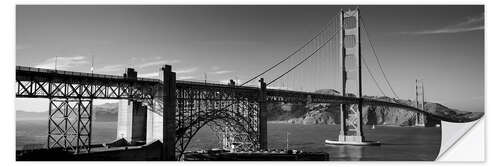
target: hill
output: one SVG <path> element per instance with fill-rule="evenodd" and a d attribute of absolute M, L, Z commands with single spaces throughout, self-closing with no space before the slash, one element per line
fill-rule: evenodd
<path fill-rule="evenodd" d="M 340 122 L 339 109 L 339 103 L 325 103 L 308 105 L 304 104 L 278 103 L 268 104 L 268 121 L 285 121 L 296 124 L 337 124 Z M 414 124 L 416 113 L 407 111 L 402 109 L 385 107 L 371 106 L 363 106 L 363 122 L 366 124 L 387 125 L 408 126 Z M 424 107 L 427 112 L 457 120 L 470 121 L 478 119 L 484 114 L 482 113 L 468 112 L 451 109 L 439 103 L 426 102 Z M 99 105 L 94 105 L 93 111 L 94 117 L 94 121 L 101 122 L 112 122 L 117 121 L 118 103 L 106 103 Z M 48 112 L 33 112 L 17 111 L 16 120 L 47 120 Z M 414 101 L 408 100 L 400 100 L 388 97 L 381 97 L 367 96 L 364 98 L 369 98 L 414 106 Z M 317 93 L 332 94 L 339 95 L 338 91 L 331 89 L 324 89 L 316 91 Z M 439 121 L 429 119 L 429 125 L 439 124 Z"/>
<path fill-rule="evenodd" d="M 340 103 L 326 103 L 306 105 L 307 104 L 295 104 L 283 103 L 281 104 L 271 104 L 267 107 L 270 111 L 268 114 L 268 120 L 273 121 L 287 121 L 288 123 L 299 124 L 340 124 L 340 114 L 339 116 L 340 107 Z M 415 125 L 416 112 L 409 112 L 403 109 L 374 106 L 363 106 L 362 112 L 363 118 L 363 123 L 371 125 L 384 125 L 407 126 Z M 424 111 L 445 117 L 466 122 L 475 120 L 480 118 L 485 113 L 468 112 L 451 109 L 439 103 L 426 102 L 424 106 Z M 385 101 L 415 106 L 415 102 L 410 100 L 400 100 L 388 97 L 381 97 L 367 96 L 364 98 L 370 98 Z M 440 123 L 439 121 L 428 117 L 426 125 L 433 126 Z M 318 90 L 317 93 L 338 94 L 338 91 L 334 90 Z"/>
<path fill-rule="evenodd" d="M 113 122 L 117 121 L 118 105 L 118 103 L 107 103 L 99 105 L 94 105 L 93 108 L 93 120 L 99 122 Z M 16 121 L 20 121 L 39 120 L 47 120 L 48 116 L 48 111 L 40 112 L 32 112 L 20 111 L 16 111 Z"/>

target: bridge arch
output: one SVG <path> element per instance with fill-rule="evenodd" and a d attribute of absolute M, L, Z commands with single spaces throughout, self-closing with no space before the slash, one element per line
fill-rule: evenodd
<path fill-rule="evenodd" d="M 181 158 L 193 138 L 199 130 L 208 125 L 217 133 L 219 138 L 221 132 L 227 132 L 230 134 L 245 134 L 245 142 L 251 143 L 251 148 L 255 149 L 259 147 L 258 141 L 259 137 L 258 124 L 259 126 L 259 105 L 255 92 L 244 92 L 221 85 L 209 87 L 185 87 L 178 83 L 176 90 L 177 99 L 176 116 L 176 153 L 178 158 Z"/>

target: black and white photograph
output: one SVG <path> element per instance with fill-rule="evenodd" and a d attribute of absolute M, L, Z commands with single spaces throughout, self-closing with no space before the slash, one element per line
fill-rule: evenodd
<path fill-rule="evenodd" d="M 15 124 L 9 128 L 15 129 L 15 161 L 285 161 L 435 161 L 449 149 L 466 131 L 485 117 L 485 5 L 475 4 L 451 5 L 363 5 L 359 4 L 291 5 L 131 5 L 15 4 L 15 79 L 8 80 L 13 90 L 8 92 L 15 98 Z"/>

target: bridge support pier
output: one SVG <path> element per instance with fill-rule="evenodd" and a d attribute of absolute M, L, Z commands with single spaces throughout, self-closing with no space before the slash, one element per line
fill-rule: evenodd
<path fill-rule="evenodd" d="M 176 161 L 176 156 L 175 154 L 176 150 L 176 131 L 177 127 L 175 117 L 177 100 L 176 97 L 176 74 L 172 70 L 171 66 L 166 65 L 162 68 L 163 74 L 163 93 L 162 91 L 163 103 L 163 152 L 162 159 L 169 161 Z"/>
<path fill-rule="evenodd" d="M 354 96 L 360 99 L 356 104 L 341 104 L 340 107 L 341 123 L 340 132 L 338 137 L 338 141 L 325 140 L 325 144 L 342 145 L 368 145 L 381 144 L 377 142 L 368 142 L 364 140 L 363 129 L 363 115 L 362 117 L 363 100 L 361 100 L 363 96 L 362 91 L 362 64 L 361 49 L 360 26 L 360 20 L 359 9 L 355 9 L 357 10 L 341 11 L 339 15 L 340 25 L 339 40 L 340 48 L 340 62 L 341 90 L 342 96 Z"/>
<path fill-rule="evenodd" d="M 147 104 L 147 128 L 146 140 L 148 144 L 157 140 L 164 141 L 162 140 L 163 136 L 163 117 L 161 113 L 162 113 L 163 109 L 162 103 L 162 99 L 158 97 L 160 93 L 161 92 L 158 92 L 153 99 L 150 100 Z"/>
<path fill-rule="evenodd" d="M 61 148 L 67 151 L 73 151 L 77 154 L 81 152 L 90 152 L 92 120 L 92 99 L 84 99 L 80 98 L 72 99 L 67 98 L 61 99 L 56 99 L 50 98 L 49 111 L 48 136 L 47 141 L 47 149 L 56 149 Z"/>
<path fill-rule="evenodd" d="M 259 102 L 259 129 L 258 127 L 259 133 L 259 148 L 262 149 L 267 149 L 267 104 L 265 95 L 267 84 L 265 83 L 263 78 L 262 77 L 259 81 L 260 83 Z"/>
<path fill-rule="evenodd" d="M 117 132 L 117 139 L 123 138 L 132 143 L 139 142 L 146 142 L 146 134 L 147 112 L 147 106 L 142 105 L 142 102 L 134 100 L 120 100 L 119 105 L 118 111 Z"/>
<path fill-rule="evenodd" d="M 423 80 L 421 79 L 416 79 L 416 98 L 415 96 L 416 108 L 417 108 L 423 111 L 425 110 L 425 102 L 424 89 Z M 415 126 L 421 127 L 425 127 L 426 121 L 425 114 L 421 113 L 416 113 L 415 120 Z"/>
<path fill-rule="evenodd" d="M 147 110 L 147 106 L 144 106 L 141 101 L 134 100 L 128 99 L 130 100 L 120 100 L 119 105 L 118 111 L 117 132 L 117 139 L 123 138 L 132 143 L 139 142 L 145 142 L 146 140 Z M 137 79 L 137 73 L 134 69 L 128 68 L 123 76 L 128 79 L 135 80 Z"/>
<path fill-rule="evenodd" d="M 416 113 L 415 127 L 416 126 L 421 127 L 425 127 L 426 125 L 426 118 L 425 114 L 421 113 Z"/>

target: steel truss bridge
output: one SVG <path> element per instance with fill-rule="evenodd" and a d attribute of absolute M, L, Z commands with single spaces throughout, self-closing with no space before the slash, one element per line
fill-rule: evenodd
<path fill-rule="evenodd" d="M 142 103 L 163 118 L 163 159 L 168 160 L 176 160 L 183 154 L 194 135 L 204 126 L 209 125 L 219 132 L 228 132 L 247 135 L 243 139 L 256 149 L 267 149 L 267 104 L 274 103 L 334 103 L 341 104 L 341 136 L 339 140 L 353 140 L 353 137 L 359 137 L 363 141 L 361 112 L 357 111 L 356 106 L 368 105 L 400 108 L 438 119 L 451 122 L 460 122 L 460 120 L 454 120 L 427 112 L 413 106 L 363 97 L 361 89 L 361 75 L 362 59 L 361 54 L 359 9 L 342 12 L 322 31 L 298 50 L 266 71 L 252 78 L 251 80 L 261 77 L 259 81 L 260 86 L 244 86 L 247 82 L 237 86 L 233 80 L 228 84 L 219 84 L 177 80 L 176 74 L 168 64 L 161 69 L 162 74 L 159 79 L 138 78 L 134 69 L 130 69 L 122 76 L 96 74 L 18 66 L 16 68 L 16 98 L 50 98 L 48 141 L 48 148 L 65 148 L 77 152 L 90 152 L 91 141 L 92 99 L 125 99 Z M 335 55 L 341 58 L 341 68 L 340 75 L 342 88 L 340 95 L 327 94 L 286 89 L 276 89 L 268 86 L 279 80 L 291 81 L 284 76 L 290 76 L 292 71 L 317 54 L 327 45 L 334 46 L 338 50 L 332 49 L 322 55 Z M 291 64 L 290 68 L 276 78 L 266 83 L 262 75 L 298 54 L 306 55 L 299 61 Z M 349 84 L 358 86 L 354 90 L 346 88 Z M 354 68 L 349 69 L 348 64 L 353 64 Z M 350 84 L 348 80 L 356 80 Z"/>
<path fill-rule="evenodd" d="M 140 101 L 151 104 L 154 98 L 165 99 L 162 89 L 167 87 L 163 81 L 144 78 L 129 78 L 125 76 L 116 76 L 66 71 L 16 66 L 16 97 L 31 98 L 46 98 L 51 99 L 51 105 L 48 141 L 49 147 L 67 147 L 79 151 L 90 151 L 91 121 L 91 112 L 92 99 L 124 99 Z M 196 132 L 206 125 L 216 120 L 223 120 L 217 127 L 230 127 L 232 131 L 247 133 L 250 141 L 254 142 L 255 146 L 264 146 L 259 148 L 263 148 L 267 145 L 265 123 L 266 103 L 275 103 L 279 102 L 290 103 L 333 103 L 356 104 L 360 101 L 367 105 L 371 105 L 404 108 L 408 110 L 425 114 L 430 114 L 417 108 L 401 104 L 377 100 L 316 93 L 252 87 L 175 80 L 176 101 L 175 118 L 175 147 L 178 154 L 183 152 Z M 456 122 L 456 120 L 451 120 L 434 114 L 435 117 L 445 121 Z M 71 111 L 64 110 L 65 106 L 70 106 Z M 161 111 L 155 111 L 163 116 L 167 116 Z M 64 127 L 63 123 L 71 126 Z M 159 108 L 167 109 L 163 106 Z"/>

